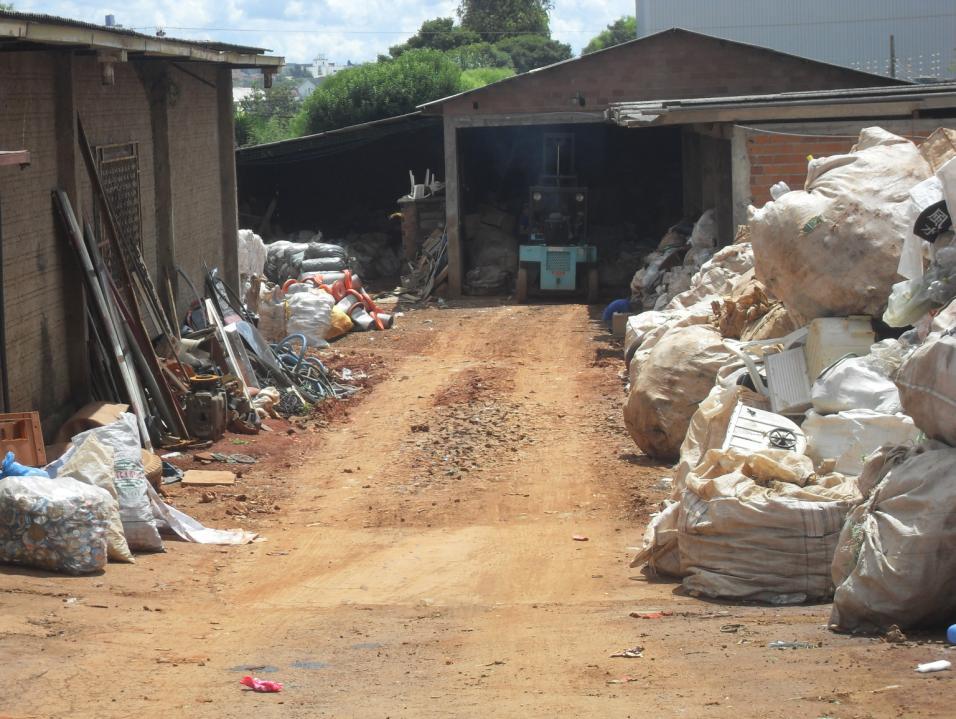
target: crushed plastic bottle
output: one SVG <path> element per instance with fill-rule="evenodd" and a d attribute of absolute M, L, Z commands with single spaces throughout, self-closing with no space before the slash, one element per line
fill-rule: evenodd
<path fill-rule="evenodd" d="M 951 662 L 944 660 L 939 660 L 931 662 L 925 663 L 918 665 L 915 671 L 919 673 L 929 673 L 949 670 L 952 666 Z"/>

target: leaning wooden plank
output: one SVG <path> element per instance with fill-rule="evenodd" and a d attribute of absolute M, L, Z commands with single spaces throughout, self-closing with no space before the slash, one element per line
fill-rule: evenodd
<path fill-rule="evenodd" d="M 64 191 L 59 189 L 54 191 L 54 197 L 67 233 L 78 255 L 87 280 L 88 285 L 109 337 L 112 352 L 117 362 L 126 390 L 134 409 L 143 445 L 147 449 L 153 449 L 145 423 L 146 410 L 141 388 L 136 380 L 131 360 L 120 336 L 117 332 L 108 306 L 95 272 L 78 223 L 68 197 Z"/>

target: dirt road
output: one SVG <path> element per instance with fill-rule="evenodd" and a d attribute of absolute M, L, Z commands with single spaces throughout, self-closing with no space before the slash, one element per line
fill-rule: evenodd
<path fill-rule="evenodd" d="M 140 557 L 136 565 L 111 565 L 101 577 L 66 578 L 6 567 L 0 570 L 0 717 L 699 717 L 897 717 L 949 715 L 954 694 L 952 673 L 916 676 L 914 664 L 948 655 L 935 635 L 899 645 L 827 633 L 828 606 L 774 608 L 706 603 L 676 593 L 677 584 L 650 582 L 628 565 L 649 513 L 665 493 L 653 485 L 669 471 L 637 455 L 621 423 L 621 355 L 581 305 L 514 307 L 471 303 L 451 309 L 411 312 L 393 333 L 350 336 L 342 346 L 355 353 L 374 352 L 390 373 L 344 417 L 317 434 L 303 433 L 286 455 L 262 464 L 239 483 L 250 493 L 267 494 L 276 505 L 254 520 L 267 541 L 235 549 L 170 543 L 167 554 Z M 264 695 L 243 691 L 237 680 L 246 673 L 286 683 L 282 694 Z M 182 494 L 176 501 L 228 527 L 235 513 Z M 766 647 L 774 639 L 808 641 L 814 648 L 782 651 Z M 643 646 L 642 658 L 611 658 L 612 653 Z M 670 611 L 659 619 L 631 618 L 629 612 Z"/>

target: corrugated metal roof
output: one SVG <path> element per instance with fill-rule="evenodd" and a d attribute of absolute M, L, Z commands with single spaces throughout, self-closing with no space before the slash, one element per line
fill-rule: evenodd
<path fill-rule="evenodd" d="M 900 114 L 899 105 L 905 105 L 904 114 L 920 110 L 956 109 L 956 82 L 895 86 L 841 90 L 792 92 L 763 95 L 614 103 L 606 113 L 609 120 L 623 126 L 631 127 L 654 124 L 677 124 L 712 121 L 719 111 L 722 121 L 745 120 L 757 110 L 776 110 L 781 119 L 786 118 L 786 109 L 795 107 L 810 108 L 809 113 L 818 112 L 821 118 L 828 116 L 824 108 L 837 108 L 844 116 L 858 106 L 862 114 L 879 114 L 882 105 L 888 114 Z"/>
<path fill-rule="evenodd" d="M 65 28 L 87 30 L 121 38 L 129 38 L 167 45 L 190 47 L 201 49 L 210 53 L 231 53 L 243 55 L 262 55 L 270 50 L 254 47 L 228 44 L 210 40 L 206 41 L 188 40 L 144 34 L 127 29 L 95 24 L 73 19 L 45 14 L 0 10 L 0 26 L 5 21 L 22 25 L 52 28 Z M 29 41 L 43 44 L 43 40 L 34 40 L 29 37 L 4 32 L 0 28 L 0 47 L 4 42 Z M 87 45 L 95 46 L 92 34 Z"/>

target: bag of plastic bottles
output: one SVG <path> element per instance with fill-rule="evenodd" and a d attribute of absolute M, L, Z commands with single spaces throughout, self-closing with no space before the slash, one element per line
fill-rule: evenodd
<path fill-rule="evenodd" d="M 43 476 L 30 475 L 26 476 L 8 476 L 0 480 L 0 561 L 71 574 L 83 574 L 103 570 L 107 560 L 107 528 L 114 501 L 106 490 L 68 478 L 53 479 Z"/>

